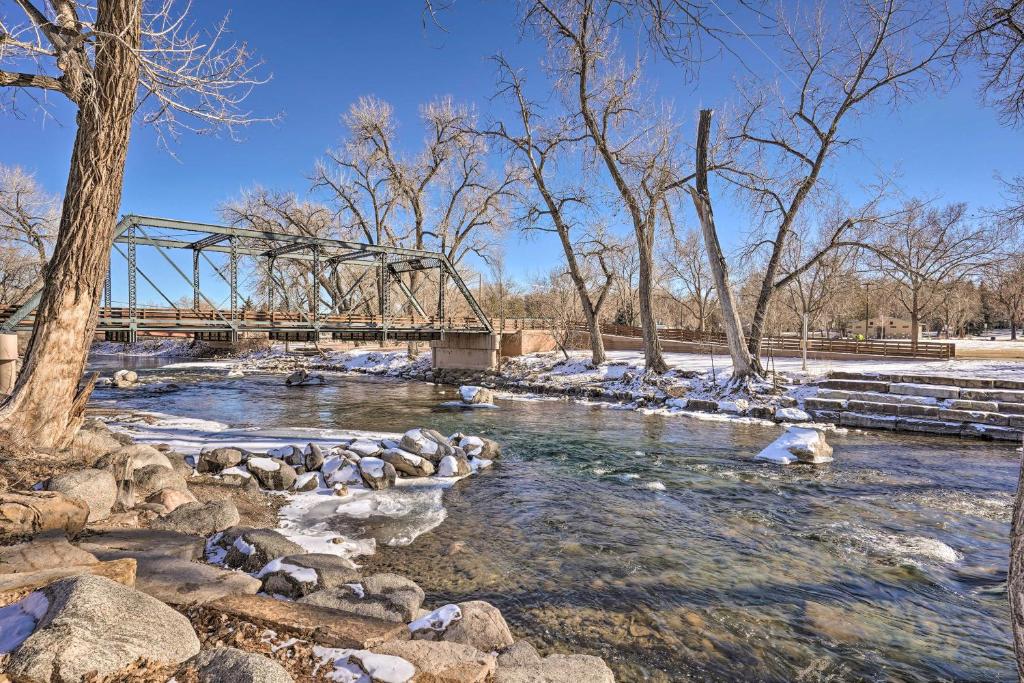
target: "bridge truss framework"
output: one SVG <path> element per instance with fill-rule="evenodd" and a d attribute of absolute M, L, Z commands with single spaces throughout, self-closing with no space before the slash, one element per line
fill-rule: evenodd
<path fill-rule="evenodd" d="M 198 338 L 236 340 L 241 332 L 265 332 L 276 339 L 314 339 L 328 333 L 337 339 L 417 340 L 438 338 L 446 331 L 492 333 L 492 324 L 453 265 L 444 253 L 146 216 L 126 215 L 118 222 L 113 235 L 111 257 L 117 252 L 127 260 L 128 307 L 113 307 L 111 272 L 108 268 L 97 328 L 117 341 L 134 341 L 138 332 L 191 332 Z M 347 290 L 350 294 L 371 272 L 376 281 L 376 312 L 370 316 L 338 311 L 337 302 L 324 300 L 322 282 L 326 273 L 336 274 L 342 263 L 350 274 L 353 267 L 365 269 Z M 175 274 L 192 288 L 191 308 L 176 303 L 138 266 L 137 247 L 154 246 Z M 308 264 L 310 274 L 306 310 L 277 310 L 285 285 L 276 269 L 279 260 L 299 260 Z M 239 306 L 239 264 L 245 256 L 266 268 L 266 309 L 254 309 L 251 304 Z M 435 313 L 430 316 L 402 276 L 419 271 L 437 271 L 437 292 Z M 214 268 L 215 274 L 228 284 L 230 306 L 222 310 L 201 290 L 200 261 L 206 259 Z M 41 289 L 8 316 L 0 332 L 9 332 L 32 325 L 32 314 L 41 299 Z M 473 316 L 453 318 L 447 314 L 446 283 L 451 282 L 467 303 Z M 138 280 L 141 276 L 168 304 L 167 308 L 139 308 L 138 303 Z M 187 273 L 168 255 L 167 250 L 184 250 L 192 253 L 192 273 Z M 395 315 L 391 295 L 396 288 L 408 302 L 411 315 Z M 210 260 L 206 253 L 220 253 L 228 256 L 227 275 Z M 176 232 L 174 238 L 152 235 L 146 229 L 168 229 Z M 196 239 L 181 239 L 181 232 Z"/>

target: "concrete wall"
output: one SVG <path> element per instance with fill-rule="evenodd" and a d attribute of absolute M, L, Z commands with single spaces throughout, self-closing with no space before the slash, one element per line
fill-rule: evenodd
<path fill-rule="evenodd" d="M 430 341 L 433 369 L 451 369 L 484 370 L 497 368 L 500 339 L 499 334 L 491 334 L 456 332 L 446 332 L 441 339 Z"/>
<path fill-rule="evenodd" d="M 532 353 L 548 352 L 556 349 L 557 345 L 551 332 L 544 330 L 523 330 L 510 333 L 501 334 L 501 356 L 505 357 L 520 356 Z"/>

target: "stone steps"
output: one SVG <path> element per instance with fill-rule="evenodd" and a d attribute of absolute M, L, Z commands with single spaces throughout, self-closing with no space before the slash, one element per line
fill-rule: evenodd
<path fill-rule="evenodd" d="M 1020 442 L 1024 439 L 1024 391 L 1015 387 L 1024 387 L 1024 382 L 937 376 L 835 372 L 820 383 L 817 395 L 804 399 L 804 408 L 814 419 L 833 422 L 846 427 L 879 429 Z"/>

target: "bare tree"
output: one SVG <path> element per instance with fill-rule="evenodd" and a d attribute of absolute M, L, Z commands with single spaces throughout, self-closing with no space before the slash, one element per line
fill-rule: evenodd
<path fill-rule="evenodd" d="M 630 5 L 612 0 L 573 0 L 557 3 L 546 0 L 534 0 L 527 5 L 526 21 L 547 41 L 553 69 L 565 100 L 573 104 L 575 114 L 582 122 L 586 142 L 597 162 L 607 172 L 635 234 L 639 258 L 638 297 L 647 371 L 661 373 L 668 369 L 662 355 L 653 303 L 655 266 L 654 255 L 655 236 L 668 196 L 692 178 L 682 178 L 677 167 L 677 134 L 671 123 L 671 112 L 658 110 L 644 103 L 638 93 L 642 84 L 640 63 L 629 66 L 615 59 L 615 31 L 630 10 Z"/>
<path fill-rule="evenodd" d="M 980 64 L 982 81 L 980 89 L 987 101 L 996 107 L 1005 123 L 1016 126 L 1024 120 L 1024 0 L 973 0 L 967 7 L 968 32 L 961 40 L 960 49 L 963 54 L 974 58 Z"/>
<path fill-rule="evenodd" d="M 546 124 L 541 119 L 538 104 L 527 97 L 521 75 L 501 56 L 494 59 L 499 68 L 499 92 L 513 101 L 518 119 L 514 129 L 503 121 L 494 122 L 482 135 L 502 141 L 511 158 L 511 163 L 520 165 L 529 183 L 519 195 L 519 202 L 524 208 L 521 222 L 527 230 L 542 230 L 557 234 L 565 256 L 568 276 L 576 290 L 590 339 L 592 362 L 596 365 L 606 361 L 601 328 L 600 315 L 614 278 L 605 256 L 608 246 L 607 236 L 599 235 L 588 241 L 589 250 L 598 259 L 604 278 L 595 288 L 586 273 L 585 256 L 579 252 L 580 243 L 575 235 L 580 231 L 576 210 L 586 206 L 590 200 L 582 187 L 561 187 L 551 178 L 558 164 L 581 139 L 577 126 L 570 117 L 558 117 Z"/>
<path fill-rule="evenodd" d="M 136 112 L 171 136 L 183 128 L 235 128 L 254 120 L 238 106 L 259 81 L 246 45 L 224 43 L 223 23 L 208 37 L 187 23 L 187 7 L 180 11 L 169 0 L 144 12 L 141 0 L 98 0 L 95 6 L 75 0 L 53 0 L 41 9 L 30 0 L 16 0 L 17 9 L 0 17 L 0 66 L 13 65 L 16 70 L 0 70 L 0 87 L 10 89 L 5 108 L 18 107 L 18 95 L 40 90 L 62 94 L 77 107 L 77 129 L 58 232 L 23 366 L 12 395 L 0 408 L 0 428 L 9 440 L 44 448 L 65 446 L 79 425 L 92 384 L 77 390 L 96 323 L 96 310 L 107 267 L 109 245 L 119 205 L 131 122 Z"/>
<path fill-rule="evenodd" d="M 843 220 L 832 222 L 834 230 L 805 261 L 782 276 L 782 259 L 791 238 L 804 217 L 833 190 L 828 181 L 827 168 L 842 150 L 855 143 L 843 132 L 861 113 L 876 105 L 895 107 L 923 90 L 939 87 L 948 75 L 948 65 L 955 37 L 952 21 L 943 6 L 900 0 L 846 0 L 838 5 L 821 3 L 809 14 L 783 7 L 778 18 L 787 79 L 762 90 L 739 90 L 742 99 L 731 139 L 737 148 L 737 157 L 721 168 L 718 174 L 750 200 L 761 228 L 752 235 L 752 250 L 765 251 L 763 275 L 747 339 L 755 370 L 761 371 L 758 355 L 773 296 L 818 259 L 849 240 L 849 232 L 872 213 L 873 200 Z"/>
<path fill-rule="evenodd" d="M 3 261 L 3 302 L 8 303 L 18 303 L 35 288 L 42 277 L 51 250 L 59 219 L 59 199 L 43 191 L 33 176 L 19 167 L 0 166 L 0 241 L 6 246 Z"/>
<path fill-rule="evenodd" d="M 896 292 L 896 301 L 910 316 L 912 345 L 916 348 L 920 335 L 919 325 L 924 312 L 932 308 L 943 289 L 978 272 L 995 257 L 995 245 L 990 231 L 972 224 L 967 215 L 965 204 L 954 204 L 941 208 L 931 208 L 919 201 L 914 200 L 907 203 L 896 217 L 883 222 L 876 237 L 864 243 L 865 250 L 873 256 L 871 265 L 899 286 Z"/>

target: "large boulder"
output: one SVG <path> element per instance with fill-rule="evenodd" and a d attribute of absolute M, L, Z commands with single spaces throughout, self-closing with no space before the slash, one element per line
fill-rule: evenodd
<path fill-rule="evenodd" d="M 432 475 L 435 470 L 434 465 L 430 461 L 423 457 L 411 453 L 398 448 L 389 448 L 380 455 L 380 458 L 394 467 L 396 471 L 411 477 L 426 477 Z"/>
<path fill-rule="evenodd" d="M 461 401 L 465 404 L 470 405 L 493 404 L 494 400 L 493 392 L 489 389 L 477 386 L 469 385 L 462 385 L 459 390 Z"/>
<path fill-rule="evenodd" d="M 239 524 L 239 515 L 237 509 L 231 499 L 226 499 L 205 503 L 196 502 L 182 505 L 169 513 L 151 522 L 151 528 L 175 531 L 186 534 L 206 536 Z"/>
<path fill-rule="evenodd" d="M 825 440 L 823 431 L 812 428 L 791 426 L 777 439 L 756 455 L 755 459 L 764 460 L 778 464 L 789 464 L 796 461 L 807 463 L 824 463 L 832 461 L 833 449 Z"/>
<path fill-rule="evenodd" d="M 289 540 L 279 532 L 272 529 L 263 529 L 235 526 L 225 530 L 210 540 L 211 547 L 219 547 L 225 551 L 223 562 L 226 566 L 248 572 L 257 572 L 275 558 L 302 553 L 304 548 Z"/>
<path fill-rule="evenodd" d="M 163 663 L 178 664 L 199 652 L 200 643 L 188 619 L 155 598 L 102 577 L 83 575 L 60 580 L 38 591 L 45 602 L 45 607 L 37 606 L 36 613 L 40 615 L 33 633 L 12 652 L 6 666 L 6 672 L 16 681 L 45 681 L 51 683 L 71 683 L 80 681 L 91 671 L 102 677 L 143 658 Z"/>
<path fill-rule="evenodd" d="M 263 582 L 264 593 L 275 595 L 282 595 L 292 599 L 297 599 L 311 593 L 340 587 L 347 583 L 359 581 L 359 573 L 355 564 L 349 559 L 335 555 L 320 553 L 310 553 L 284 556 L 277 562 L 272 561 L 261 569 L 259 575 Z"/>
<path fill-rule="evenodd" d="M 510 630 L 500 611 L 489 603 L 482 601 L 470 601 L 457 604 L 463 618 L 453 621 L 438 639 L 469 645 L 485 652 L 502 649 L 512 645 L 514 640 Z"/>
<path fill-rule="evenodd" d="M 324 455 L 321 448 L 316 443 L 308 443 L 303 452 L 304 461 L 304 465 L 307 471 L 319 470 L 324 462 Z"/>
<path fill-rule="evenodd" d="M 106 455 L 97 462 L 96 466 L 105 469 L 110 469 L 118 466 L 125 461 L 130 465 L 129 471 L 134 471 L 149 465 L 160 465 L 169 469 L 173 469 L 169 458 L 152 446 L 144 444 L 135 444 L 126 446 Z"/>
<path fill-rule="evenodd" d="M 601 658 L 590 655 L 561 655 L 555 654 L 528 664 L 503 665 L 500 658 L 492 683 L 536 683 L 542 681 L 546 683 L 579 683 L 583 681 L 590 683 L 615 683 L 614 674 Z"/>
<path fill-rule="evenodd" d="M 369 439 L 362 438 L 351 441 L 348 445 L 345 450 L 355 454 L 357 458 L 368 457 L 373 457 L 379 455 L 382 450 L 381 444 L 377 441 Z"/>
<path fill-rule="evenodd" d="M 185 479 L 179 473 L 172 469 L 168 469 L 160 465 L 153 464 L 145 466 L 135 471 L 132 476 L 134 482 L 136 497 L 145 498 L 151 494 L 162 489 L 175 489 L 187 492 L 187 485 Z"/>
<path fill-rule="evenodd" d="M 76 460 L 84 462 L 91 462 L 98 458 L 121 448 L 123 444 L 103 424 L 103 428 L 87 429 L 83 427 L 76 433 L 71 442 L 70 449 Z"/>
<path fill-rule="evenodd" d="M 64 532 L 69 536 L 76 536 L 86 525 L 91 510 L 85 501 L 56 491 L 0 491 L 0 537 L 30 535 L 44 531 L 56 529 Z"/>
<path fill-rule="evenodd" d="M 413 664 L 417 671 L 417 680 L 442 681 L 457 683 L 483 683 L 489 680 L 495 670 L 495 657 L 465 645 L 449 642 L 435 642 L 419 640 L 407 640 L 384 643 L 373 648 L 375 653 L 399 657 Z M 572 683 L 585 683 L 581 680 Z"/>
<path fill-rule="evenodd" d="M 95 555 L 70 544 L 62 531 L 51 531 L 33 537 L 30 541 L 10 546 L 0 546 L 0 574 L 28 572 L 64 566 L 91 565 L 99 562 Z"/>
<path fill-rule="evenodd" d="M 210 650 L 204 650 L 186 662 L 181 671 L 195 672 L 196 679 L 188 677 L 183 672 L 181 680 L 196 680 L 199 683 L 224 683 L 229 681 L 233 683 L 293 683 L 293 678 L 280 664 L 265 656 L 229 647 L 220 647 Z"/>
<path fill-rule="evenodd" d="M 311 593 L 302 598 L 300 602 L 338 609 L 384 620 L 405 623 L 412 621 L 422 605 L 425 593 L 416 583 L 402 576 L 386 573 L 373 575 L 332 588 Z"/>
<path fill-rule="evenodd" d="M 295 483 L 297 476 L 296 470 L 282 460 L 277 458 L 253 457 L 247 461 L 247 469 L 263 488 L 281 491 L 289 490 Z"/>
<path fill-rule="evenodd" d="M 364 457 L 359 462 L 358 469 L 361 477 L 366 486 L 374 490 L 381 490 L 394 486 L 397 476 L 394 466 L 376 457 Z"/>
<path fill-rule="evenodd" d="M 468 457 L 481 458 L 492 460 L 500 457 L 500 445 L 496 442 L 485 437 L 465 435 L 457 432 L 450 437 L 451 442 L 460 447 Z"/>
<path fill-rule="evenodd" d="M 79 545 L 83 548 L 97 555 L 106 551 L 150 552 L 174 557 L 188 561 L 201 559 L 205 548 L 206 539 L 197 535 L 191 535 L 172 531 L 151 529 L 119 529 L 91 535 Z"/>
<path fill-rule="evenodd" d="M 237 466 L 245 460 L 245 454 L 241 449 L 229 447 L 221 447 L 202 451 L 199 455 L 196 464 L 196 471 L 200 473 L 216 474 L 225 469 Z"/>
<path fill-rule="evenodd" d="M 88 522 L 93 522 L 105 519 L 109 517 L 117 496 L 117 484 L 111 472 L 103 469 L 86 468 L 67 472 L 52 477 L 47 484 L 47 490 L 59 492 L 71 497 L 78 498 L 86 502 L 89 508 Z"/>
<path fill-rule="evenodd" d="M 160 505 L 166 512 L 170 512 L 185 504 L 197 502 L 195 496 L 188 491 L 174 488 L 163 488 L 149 495 L 146 499 L 146 503 Z"/>

